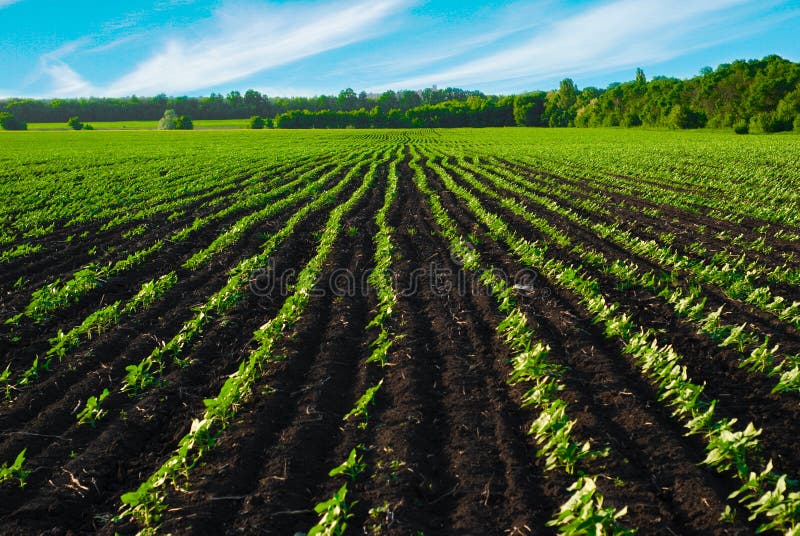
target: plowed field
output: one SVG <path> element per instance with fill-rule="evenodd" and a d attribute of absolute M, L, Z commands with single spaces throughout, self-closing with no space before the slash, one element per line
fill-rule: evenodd
<path fill-rule="evenodd" d="M 381 534 L 620 534 L 741 534 L 796 531 L 800 518 L 800 202 L 800 142 L 790 137 L 600 130 L 571 132 L 489 129 L 453 131 L 99 133 L 26 133 L 2 135 L 0 182 L 0 357 L 0 532 L 4 534 Z"/>

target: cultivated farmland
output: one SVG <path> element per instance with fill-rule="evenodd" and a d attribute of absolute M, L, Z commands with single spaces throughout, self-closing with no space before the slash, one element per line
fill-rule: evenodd
<path fill-rule="evenodd" d="M 154 533 L 243 534 L 626 534 L 748 534 L 759 530 L 797 534 L 800 515 L 800 135 L 736 137 L 730 133 L 617 130 L 468 129 L 445 131 L 28 132 L 0 134 L 0 527 L 8 534 Z"/>

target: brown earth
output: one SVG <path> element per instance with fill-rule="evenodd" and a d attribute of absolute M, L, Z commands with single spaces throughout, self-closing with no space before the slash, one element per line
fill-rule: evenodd
<path fill-rule="evenodd" d="M 367 468 L 349 487 L 351 534 L 554 534 L 547 524 L 567 498 L 576 476 L 544 469 L 535 439 L 527 433 L 538 411 L 521 405 L 526 387 L 509 385 L 510 352 L 495 333 L 502 318 L 495 303 L 452 258 L 426 200 L 413 183 L 408 153 L 398 166 L 400 195 L 389 211 L 398 302 L 389 326 L 402 337 L 392 346 L 387 367 L 366 363 L 377 330 L 366 327 L 376 311 L 375 289 L 358 285 L 350 294 L 336 295 L 329 282 L 343 272 L 362 282 L 374 264 L 375 214 L 383 203 L 388 166 L 380 165 L 377 185 L 346 218 L 338 240 L 303 317 L 278 347 L 282 359 L 266 364 L 252 395 L 191 475 L 187 492 L 169 494 L 160 531 L 175 534 L 304 534 L 318 519 L 313 506 L 331 496 L 344 481 L 327 475 L 359 445 Z M 179 284 L 157 303 L 89 342 L 0 406 L 0 462 L 11 460 L 24 447 L 31 472 L 24 489 L 11 482 L 0 484 L 0 526 L 3 534 L 133 534 L 140 528 L 129 522 L 114 522 L 122 493 L 133 490 L 165 461 L 204 406 L 255 345 L 252 333 L 279 310 L 283 296 L 259 297 L 247 291 L 233 309 L 215 320 L 185 355 L 190 366 L 169 365 L 163 382 L 132 398 L 117 391 L 126 369 L 173 336 L 197 306 L 225 284 L 228 270 L 260 249 L 264 234 L 280 229 L 292 213 L 276 216 L 200 271 L 179 273 Z M 595 475 L 607 505 L 629 508 L 621 523 L 645 534 L 752 534 L 757 526 L 740 510 L 733 524 L 719 521 L 737 481 L 700 464 L 706 455 L 702 439 L 688 436 L 616 340 L 608 340 L 573 293 L 538 275 L 531 290 L 517 296 L 537 335 L 552 348 L 548 359 L 564 368 L 562 397 L 575 424 L 573 438 L 609 453 L 578 465 L 578 470 Z M 692 380 L 705 384 L 707 397 L 720 399 L 718 416 L 735 417 L 763 428 L 764 458 L 773 457 L 779 470 L 794 476 L 800 464 L 797 396 L 770 394 L 772 379 L 737 368 L 732 350 L 723 350 L 672 313 L 664 301 L 641 290 L 620 290 L 608 276 L 590 271 L 609 300 L 618 302 L 643 326 L 663 328 L 664 338 L 684 356 Z M 88 295 L 44 325 L 24 324 L 19 342 L 4 341 L 0 371 L 9 362 L 16 371 L 45 348 L 55 329 L 70 327 L 97 308 L 129 294 L 145 280 L 167 272 L 214 239 L 220 229 L 245 215 L 239 212 L 181 246 L 170 246 L 149 262 Z M 485 264 L 515 275 L 523 268 L 442 182 L 423 157 L 421 164 L 461 234 L 471 236 Z M 299 272 L 312 256 L 329 208 L 308 216 L 271 259 L 277 268 Z M 552 213 L 527 202 L 526 207 L 611 259 L 633 260 L 643 269 L 656 268 Z M 800 349 L 798 332 L 741 307 L 729 309 L 732 323 L 749 322 L 773 334 L 789 349 Z M 94 427 L 76 424 L 76 410 L 105 387 L 113 392 L 103 405 L 109 414 Z M 383 380 L 366 427 L 342 420 L 365 390 Z M 535 228 L 482 195 L 482 203 L 527 239 L 545 239 Z M 126 248 L 138 248 L 205 213 L 201 203 L 187 211 L 185 222 L 153 221 L 158 233 Z M 32 256 L 27 264 L 41 285 L 51 277 L 41 259 Z M 552 247 L 547 252 L 561 261 L 576 262 L 569 250 Z M 4 309 L 15 310 L 27 294 L 7 294 Z M 74 270 L 88 259 L 65 257 L 55 265 Z M 120 229 L 96 239 L 102 248 L 117 242 Z M 502 162 L 509 169 L 536 175 L 522 163 Z M 710 289 L 710 305 L 732 303 Z M 25 270 L 25 262 L 18 261 L 8 279 Z M 290 279 L 277 285 L 284 294 L 291 290 Z M 687 225 L 712 224 L 699 215 Z M 655 230 L 665 233 L 677 224 L 663 223 Z M 624 215 L 651 224 L 640 212 Z M 343 202 L 356 188 L 351 184 L 339 199 Z M 730 222 L 715 221 L 720 230 Z"/>

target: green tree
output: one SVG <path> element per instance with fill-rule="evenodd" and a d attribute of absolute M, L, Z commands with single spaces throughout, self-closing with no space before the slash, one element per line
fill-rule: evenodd
<path fill-rule="evenodd" d="M 370 125 L 376 128 L 385 128 L 387 125 L 388 118 L 381 107 L 376 105 L 370 110 L 369 115 L 369 119 Z"/>
<path fill-rule="evenodd" d="M 792 124 L 794 120 L 800 113 L 800 84 L 796 89 L 786 94 L 778 104 L 775 111 L 777 117 L 782 121 L 790 125 Z M 791 130 L 791 127 L 790 127 L 785 130 Z"/>
<path fill-rule="evenodd" d="M 265 127 L 265 123 L 264 118 L 257 115 L 250 117 L 248 125 L 249 129 L 262 129 Z"/>
<path fill-rule="evenodd" d="M 514 96 L 513 105 L 513 114 L 516 125 L 521 126 L 545 126 L 542 119 L 545 109 L 545 103 L 546 93 L 541 91 Z"/>
<path fill-rule="evenodd" d="M 352 88 L 346 88 L 340 92 L 337 98 L 337 102 L 339 110 L 346 111 L 355 110 L 358 105 L 358 97 L 355 92 Z"/>
<path fill-rule="evenodd" d="M 560 83 L 559 90 L 548 94 L 546 99 L 544 116 L 546 117 L 548 125 L 552 127 L 565 127 L 571 125 L 577 113 L 575 106 L 578 94 L 578 90 L 573 80 L 569 78 L 565 78 Z"/>
<path fill-rule="evenodd" d="M 190 117 L 186 115 L 181 115 L 176 118 L 175 125 L 175 129 L 180 130 L 193 130 L 193 123 Z"/>
<path fill-rule="evenodd" d="M 394 128 L 403 128 L 409 126 L 408 120 L 402 110 L 395 108 L 391 109 L 387 115 L 387 126 Z"/>
<path fill-rule="evenodd" d="M 639 115 L 635 112 L 629 112 L 624 114 L 620 123 L 624 127 L 636 127 L 642 125 L 642 121 Z"/>
<path fill-rule="evenodd" d="M 762 112 L 753 116 L 750 121 L 750 131 L 756 133 L 770 133 L 786 131 L 793 129 L 793 120 L 781 118 L 776 112 Z"/>
<path fill-rule="evenodd" d="M 233 108 L 241 107 L 244 103 L 244 99 L 239 91 L 232 91 L 225 97 L 226 103 Z"/>
<path fill-rule="evenodd" d="M 168 108 L 164 113 L 158 124 L 158 130 L 173 130 L 177 128 L 177 123 L 178 117 L 174 110 Z"/>
<path fill-rule="evenodd" d="M 12 114 L 8 112 L 0 112 L 0 128 L 7 130 L 27 130 L 27 124 L 24 122 L 19 120 Z"/>
<path fill-rule="evenodd" d="M 79 130 L 83 129 L 83 124 L 77 116 L 73 116 L 75 117 L 70 117 L 67 122 L 67 124 L 71 129 L 75 130 Z"/>
<path fill-rule="evenodd" d="M 692 129 L 701 128 L 705 126 L 707 119 L 704 113 L 695 111 L 681 105 L 675 105 L 672 109 L 668 117 L 668 123 L 670 127 L 681 129 Z"/>
<path fill-rule="evenodd" d="M 398 101 L 397 96 L 395 92 L 391 90 L 387 90 L 378 97 L 378 104 L 385 113 L 392 109 L 398 107 Z"/>
<path fill-rule="evenodd" d="M 408 90 L 404 90 L 397 93 L 398 104 L 401 110 L 405 111 L 422 105 L 422 100 L 419 94 L 415 91 Z"/>
<path fill-rule="evenodd" d="M 244 106 L 248 114 L 262 116 L 269 115 L 270 111 L 270 107 L 268 98 L 257 91 L 249 88 L 245 93 L 244 98 Z"/>

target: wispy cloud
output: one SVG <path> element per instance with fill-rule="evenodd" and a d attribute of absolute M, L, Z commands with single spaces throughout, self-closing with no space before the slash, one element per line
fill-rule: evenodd
<path fill-rule="evenodd" d="M 590 77 L 640 66 L 648 70 L 658 64 L 757 34 L 767 35 L 771 27 L 787 26 L 786 20 L 797 16 L 790 0 L 585 0 L 576 3 L 559 0 L 516 0 L 499 8 L 496 2 L 453 5 L 430 0 L 151 0 L 151 9 L 119 13 L 86 25 L 84 36 L 31 59 L 16 91 L 35 88 L 37 95 L 72 97 L 208 93 L 243 86 L 267 89 L 270 94 L 335 92 L 346 86 L 373 91 L 427 87 L 433 84 L 506 92 L 524 90 L 571 75 L 582 82 L 597 83 Z M 11 1 L 0 0 L 0 8 Z"/>
<path fill-rule="evenodd" d="M 415 43 L 403 48 L 401 54 L 387 54 L 385 50 L 380 49 L 367 58 L 353 58 L 347 65 L 343 65 L 338 69 L 331 71 L 331 75 L 346 75 L 356 71 L 361 71 L 370 75 L 372 79 L 383 78 L 380 83 L 386 82 L 387 78 L 396 77 L 400 73 L 409 73 L 432 68 L 437 64 L 447 62 L 451 63 L 458 62 L 458 57 L 470 54 L 473 58 L 476 53 L 484 49 L 493 48 L 512 37 L 531 32 L 546 25 L 549 17 L 543 15 L 552 4 L 552 0 L 544 0 L 535 2 L 517 2 L 500 9 L 495 8 L 489 12 L 484 10 L 473 15 L 476 20 L 470 24 L 471 32 L 465 35 L 462 27 L 447 30 L 447 20 L 431 20 L 432 28 L 425 32 L 416 36 Z"/>
<path fill-rule="evenodd" d="M 691 39 L 686 36 L 714 22 L 712 15 L 742 4 L 747 0 L 708 0 L 701 2 L 690 0 L 618 0 L 586 10 L 557 22 L 525 42 L 437 72 L 396 81 L 386 87 L 419 87 L 435 83 L 464 85 L 520 79 L 535 81 L 568 74 L 604 71 L 642 63 L 651 63 L 675 57 L 698 44 L 696 39 Z"/>
<path fill-rule="evenodd" d="M 10 5 L 22 1 L 20 0 L 0 0 L 0 9 L 1 9 Z"/>
<path fill-rule="evenodd" d="M 40 59 L 44 62 L 58 62 L 80 50 L 90 43 L 92 41 L 90 37 L 85 36 L 80 38 L 66 42 L 57 48 L 41 56 Z"/>
<path fill-rule="evenodd" d="M 64 43 L 56 49 L 40 56 L 40 67 L 39 74 L 35 75 L 34 80 L 42 75 L 50 78 L 52 86 L 52 94 L 62 96 L 87 96 L 92 94 L 94 88 L 67 64 L 63 59 L 78 51 L 92 41 L 88 36 Z"/>
<path fill-rule="evenodd" d="M 518 43 L 557 20 L 560 10 L 557 0 L 518 0 L 502 6 L 476 3 L 465 3 L 460 6 L 455 21 L 453 11 L 440 8 L 428 13 L 428 7 L 437 3 L 430 0 L 419 9 L 412 10 L 402 33 L 402 45 L 398 45 L 398 33 L 355 56 L 337 57 L 317 80 L 331 84 L 332 89 L 346 85 L 362 88 L 369 92 L 400 88 L 391 83 L 401 78 L 415 76 L 420 73 L 457 65 L 491 51 Z"/>
<path fill-rule="evenodd" d="M 54 61 L 46 64 L 43 68 L 43 72 L 52 79 L 53 87 L 51 91 L 53 95 L 66 96 L 87 96 L 99 94 L 91 84 L 85 80 L 67 64 L 62 61 Z"/>
<path fill-rule="evenodd" d="M 309 4 L 270 5 L 265 7 L 230 5 L 216 12 L 210 27 L 195 28 L 196 38 L 177 38 L 168 40 L 159 51 L 104 89 L 104 94 L 115 95 L 170 93 L 187 92 L 229 83 L 268 69 L 373 37 L 385 31 L 387 18 L 409 5 L 408 0 L 365 1 L 359 2 L 339 2 L 322 7 Z"/>
<path fill-rule="evenodd" d="M 84 54 L 98 54 L 107 52 L 137 41 L 143 41 L 147 38 L 148 34 L 137 33 L 135 34 L 127 35 L 99 45 L 88 47 L 81 51 Z"/>
<path fill-rule="evenodd" d="M 134 27 L 139 24 L 146 12 L 141 11 L 137 11 L 128 13 L 120 17 L 107 22 L 102 25 L 102 31 L 110 33 Z"/>
<path fill-rule="evenodd" d="M 159 0 L 154 6 L 154 10 L 165 10 L 196 3 L 196 0 Z"/>

